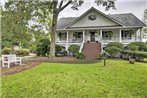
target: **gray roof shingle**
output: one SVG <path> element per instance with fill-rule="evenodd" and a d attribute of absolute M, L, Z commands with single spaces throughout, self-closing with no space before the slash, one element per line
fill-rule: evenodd
<path fill-rule="evenodd" d="M 75 19 L 78 17 L 68 17 L 66 18 L 60 18 L 57 22 L 57 29 L 63 29 L 70 23 Z"/>
<path fill-rule="evenodd" d="M 117 21 L 121 22 L 124 26 L 142 26 L 140 27 L 145 26 L 146 26 L 145 23 L 144 23 L 140 20 L 134 15 L 131 13 L 127 13 L 123 14 L 116 14 L 108 15 Z"/>
<path fill-rule="evenodd" d="M 126 13 L 124 14 L 112 14 L 107 16 L 109 16 L 115 20 L 121 23 L 125 26 L 137 26 L 142 27 L 146 26 L 145 23 L 144 23 L 131 13 Z M 57 29 L 63 29 L 74 20 L 78 17 L 68 17 L 66 18 L 60 18 L 57 23 Z"/>

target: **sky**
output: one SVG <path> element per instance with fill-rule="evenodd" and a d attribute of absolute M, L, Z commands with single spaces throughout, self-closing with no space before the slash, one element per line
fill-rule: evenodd
<path fill-rule="evenodd" d="M 97 6 L 94 2 L 94 0 L 85 0 L 85 1 L 81 7 L 80 6 L 78 11 L 74 10 L 71 9 L 71 6 L 70 6 L 62 11 L 59 15 L 59 18 L 64 17 L 77 17 L 79 16 L 89 9 L 89 8 L 94 7 L 99 10 L 106 14 L 116 14 L 127 13 L 131 13 L 133 14 L 141 20 L 142 20 L 144 10 L 147 9 L 147 0 L 116 0 L 116 10 L 110 9 L 109 11 L 105 11 L 105 8 L 102 6 Z"/>
<path fill-rule="evenodd" d="M 99 10 L 106 14 L 118 14 L 127 13 L 131 13 L 133 14 L 141 20 L 142 20 L 143 16 L 143 13 L 146 8 L 147 10 L 147 0 L 116 0 L 116 10 L 110 9 L 109 11 L 105 11 L 105 8 L 101 6 L 97 6 L 94 2 L 94 0 L 84 0 L 84 2 L 81 7 L 80 6 L 78 11 L 74 10 L 71 9 L 71 6 L 69 6 L 65 9 L 59 14 L 59 18 L 64 17 L 77 17 L 79 16 L 89 9 L 89 8 L 94 7 Z M 4 4 L 5 1 L 8 1 L 6 0 L 0 0 L 0 3 Z"/>

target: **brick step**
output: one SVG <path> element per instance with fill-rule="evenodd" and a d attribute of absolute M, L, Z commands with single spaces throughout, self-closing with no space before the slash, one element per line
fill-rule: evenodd
<path fill-rule="evenodd" d="M 83 48 L 82 52 L 86 57 L 86 59 L 96 59 L 97 56 L 100 52 L 101 54 L 101 44 L 99 43 L 85 43 Z"/>

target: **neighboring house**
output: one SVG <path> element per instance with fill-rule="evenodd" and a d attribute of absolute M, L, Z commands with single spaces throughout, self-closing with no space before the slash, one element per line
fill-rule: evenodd
<path fill-rule="evenodd" d="M 103 49 L 108 43 L 113 42 L 120 42 L 124 44 L 125 45 L 129 44 L 130 42 L 141 41 L 142 41 L 143 34 L 142 33 L 142 27 L 147 26 L 135 16 L 131 13 L 119 14 L 107 15 L 92 7 L 79 17 L 74 17 L 62 18 L 58 20 L 57 24 L 56 43 L 57 44 L 63 46 L 68 52 L 68 47 L 73 44 L 81 46 L 79 52 L 83 52 L 86 56 L 92 57 L 96 57 L 97 54 L 103 50 Z"/>

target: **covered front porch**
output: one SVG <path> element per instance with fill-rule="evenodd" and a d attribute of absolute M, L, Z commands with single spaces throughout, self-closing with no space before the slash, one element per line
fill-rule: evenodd
<path fill-rule="evenodd" d="M 56 44 L 58 44 L 64 46 L 66 49 L 67 50 L 70 44 L 76 44 L 80 46 L 82 50 L 82 48 L 84 43 L 89 42 L 95 42 L 100 43 L 104 46 L 103 47 L 107 44 L 111 42 L 120 42 L 126 45 L 130 43 L 131 42 L 137 41 L 141 41 L 142 39 L 142 35 L 140 27 L 139 29 L 133 28 L 120 28 L 114 29 L 116 28 L 112 28 L 110 29 L 89 29 L 81 30 L 83 29 L 71 30 L 62 30 L 61 32 L 61 30 L 56 33 Z"/>

